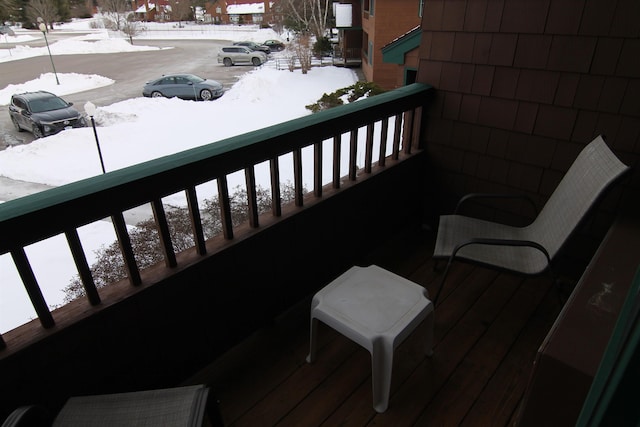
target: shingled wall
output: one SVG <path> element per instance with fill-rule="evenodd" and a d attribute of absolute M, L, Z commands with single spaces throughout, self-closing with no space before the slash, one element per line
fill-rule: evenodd
<path fill-rule="evenodd" d="M 424 142 L 429 151 L 437 186 L 433 193 L 441 198 L 434 216 L 451 209 L 454 199 L 463 194 L 474 191 L 522 192 L 530 194 L 541 207 L 580 150 L 598 134 L 603 134 L 609 145 L 626 164 L 637 165 L 640 151 L 640 3 L 636 0 L 427 0 L 423 17 L 418 81 L 432 84 L 437 90 L 437 99 L 427 114 L 429 130 Z M 637 204 L 640 180 L 636 169 L 607 196 L 592 219 L 589 233 L 596 237 L 603 235 L 612 218 L 624 207 Z M 522 221 L 532 214 L 523 203 L 498 210 L 484 208 L 476 213 L 495 219 Z"/>

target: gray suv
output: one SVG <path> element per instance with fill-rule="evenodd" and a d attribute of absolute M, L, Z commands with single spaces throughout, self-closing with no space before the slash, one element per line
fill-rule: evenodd
<path fill-rule="evenodd" d="M 259 66 L 266 62 L 267 56 L 264 52 L 258 51 L 253 51 L 247 47 L 243 46 L 225 46 L 227 47 L 222 47 L 217 56 L 218 63 L 222 63 L 226 66 L 230 66 L 238 64 L 251 64 L 255 66 Z"/>
<path fill-rule="evenodd" d="M 9 107 L 9 114 L 14 126 L 18 132 L 26 130 L 32 133 L 36 139 L 55 134 L 66 129 L 82 127 L 86 126 L 86 120 L 72 105 L 61 98 L 49 92 L 43 91 L 38 91 L 12 95 Z"/>
<path fill-rule="evenodd" d="M 15 34 L 11 27 L 7 25 L 0 25 L 0 35 L 4 35 L 15 36 Z"/>

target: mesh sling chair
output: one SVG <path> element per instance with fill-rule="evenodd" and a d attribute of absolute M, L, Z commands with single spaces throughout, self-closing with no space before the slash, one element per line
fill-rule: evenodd
<path fill-rule="evenodd" d="M 71 397 L 54 417 L 43 407 L 37 405 L 23 406 L 13 411 L 3 423 L 1 427 L 38 427 L 42 426 L 81 427 L 140 427 L 144 426 L 155 427 L 197 427 L 222 426 L 222 419 L 218 411 L 217 404 L 208 387 L 204 385 L 194 385 L 172 388 L 100 395 Z"/>
<path fill-rule="evenodd" d="M 557 187 L 533 222 L 523 227 L 515 227 L 456 214 L 440 216 L 436 242 L 433 257 L 437 259 L 448 259 L 439 288 L 433 301 L 435 305 L 442 291 L 452 261 L 457 258 L 522 274 L 533 275 L 545 272 L 550 266 L 553 259 L 594 204 L 610 185 L 629 169 L 614 155 L 606 144 L 602 136 L 598 136 L 582 150 Z M 470 198 L 465 196 L 461 202 Z M 476 196 L 489 196 L 484 194 Z"/>

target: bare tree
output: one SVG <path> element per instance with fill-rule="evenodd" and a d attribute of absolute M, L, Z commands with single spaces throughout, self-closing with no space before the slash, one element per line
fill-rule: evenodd
<path fill-rule="evenodd" d="M 53 23 L 60 18 L 59 17 L 56 5 L 54 0 L 32 0 L 28 3 L 27 10 L 27 16 L 33 23 L 38 22 L 38 18 L 42 18 L 42 20 L 45 24 L 47 28 L 53 29 Z"/>
<path fill-rule="evenodd" d="M 105 19 L 105 27 L 118 31 L 121 30 L 124 25 L 127 21 L 127 17 L 130 12 L 130 7 L 131 3 L 127 0 L 99 0 L 100 11 L 103 15 Z"/>
<path fill-rule="evenodd" d="M 131 14 L 123 25 L 122 30 L 123 33 L 128 36 L 130 42 L 133 46 L 133 37 L 139 35 L 142 31 L 142 27 L 140 26 L 140 22 L 133 20 L 133 15 Z"/>
<path fill-rule="evenodd" d="M 312 59 L 313 55 L 312 50 L 310 37 L 309 37 L 308 33 L 302 33 L 297 35 L 295 40 L 293 44 L 294 50 L 300 64 L 302 74 L 306 74 L 311 68 Z"/>
<path fill-rule="evenodd" d="M 304 28 L 311 32 L 318 40 L 324 37 L 329 21 L 329 13 L 332 3 L 328 0 L 285 0 L 286 12 L 290 14 L 295 20 L 303 24 Z"/>

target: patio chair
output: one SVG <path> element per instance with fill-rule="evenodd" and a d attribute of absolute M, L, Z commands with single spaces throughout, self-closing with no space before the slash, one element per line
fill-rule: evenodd
<path fill-rule="evenodd" d="M 23 406 L 13 411 L 3 423 L 1 427 L 35 427 L 39 426 L 90 427 L 163 426 L 171 427 L 212 426 L 222 425 L 222 420 L 207 387 L 203 385 L 196 385 L 163 389 L 100 395 L 71 397 L 52 421 L 49 413 L 42 407 L 37 405 Z"/>
<path fill-rule="evenodd" d="M 559 251 L 594 204 L 610 185 L 629 169 L 609 149 L 602 136 L 598 136 L 582 150 L 557 187 L 533 222 L 523 227 L 516 227 L 456 214 L 462 202 L 479 197 L 496 196 L 487 194 L 474 194 L 465 196 L 458 204 L 453 215 L 444 215 L 440 218 L 433 258 L 438 259 L 448 259 L 439 288 L 433 301 L 435 305 L 443 289 L 448 271 L 454 259 L 460 259 L 526 275 L 535 275 L 547 271 Z"/>

